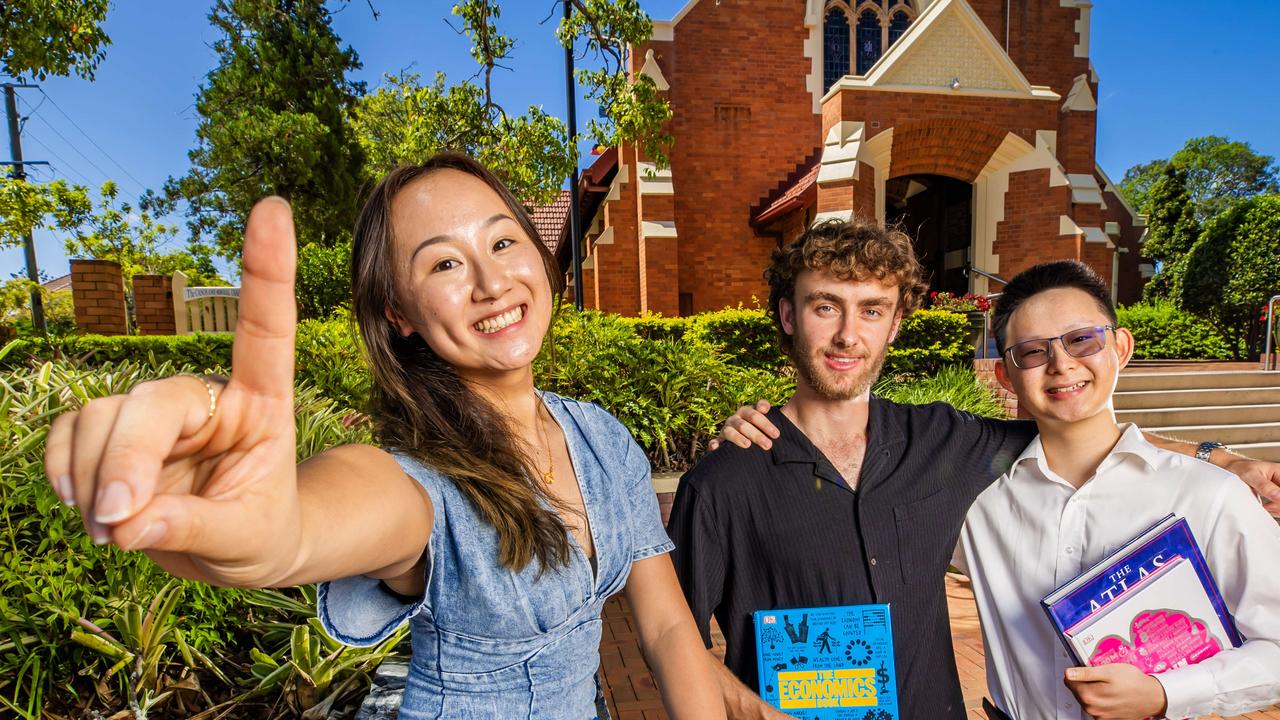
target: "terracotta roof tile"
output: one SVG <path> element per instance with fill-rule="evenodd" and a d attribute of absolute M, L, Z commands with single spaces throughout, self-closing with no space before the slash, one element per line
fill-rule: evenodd
<path fill-rule="evenodd" d="M 565 226 L 570 212 L 571 198 L 569 190 L 561 190 L 555 201 L 547 205 L 535 205 L 531 206 L 532 219 L 541 239 L 550 251 L 554 254 L 563 235 Z"/>

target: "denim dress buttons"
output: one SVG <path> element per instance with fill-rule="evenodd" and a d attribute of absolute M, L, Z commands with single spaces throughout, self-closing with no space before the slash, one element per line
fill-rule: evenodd
<path fill-rule="evenodd" d="M 392 452 L 404 470 L 428 491 L 436 513 L 428 553 L 425 595 L 408 606 L 381 589 L 377 580 L 362 575 L 319 584 L 318 615 L 330 636 L 349 645 L 368 646 L 380 642 L 405 620 L 410 621 L 412 656 L 400 717 L 404 720 L 523 718 L 582 720 L 608 718 L 597 678 L 602 608 L 606 599 L 624 588 L 632 562 L 672 550 L 673 546 L 663 529 L 646 456 L 619 421 L 598 406 L 542 393 L 544 403 L 564 433 L 583 498 L 596 556 L 595 568 L 575 541 L 569 564 L 542 572 L 535 562 L 517 571 L 500 565 L 497 534 L 450 480 L 403 453 Z"/>

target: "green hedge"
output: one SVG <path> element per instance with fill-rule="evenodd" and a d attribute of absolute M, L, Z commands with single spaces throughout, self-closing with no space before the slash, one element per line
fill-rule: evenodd
<path fill-rule="evenodd" d="M 737 366 L 774 371 L 789 364 L 777 341 L 776 328 L 764 310 L 738 307 L 681 318 L 653 316 L 622 319 L 642 337 L 651 340 L 697 340 L 715 346 Z M 974 349 L 970 343 L 968 319 L 966 315 L 946 311 L 922 310 L 914 313 L 904 321 L 886 359 L 886 371 L 891 373 L 932 374 L 947 365 L 965 362 L 972 358 Z"/>
<path fill-rule="evenodd" d="M 764 398 L 777 402 L 791 394 L 795 375 L 778 347 L 774 327 L 763 310 L 736 308 L 684 318 L 628 318 L 591 311 L 579 313 L 567 308 L 558 314 L 546 348 L 535 367 L 539 387 L 600 404 L 618 416 L 650 453 L 656 468 L 681 469 L 697 458 L 722 421 L 740 405 Z M 150 369 L 168 364 L 224 373 L 231 363 L 231 334 L 184 336 L 75 336 L 45 341 L 17 340 L 0 363 L 14 369 L 38 360 L 63 359 L 90 366 L 130 361 Z M 341 310 L 329 320 L 304 320 L 298 324 L 296 363 L 298 380 L 348 408 L 364 408 L 371 383 L 358 336 L 348 313 Z M 923 377 L 972 357 L 966 317 L 943 311 L 919 311 L 906 320 L 886 359 L 885 375 L 899 378 Z"/>
<path fill-rule="evenodd" d="M 1118 324 L 1129 329 L 1135 337 L 1134 359 L 1229 359 L 1232 355 L 1227 341 L 1212 323 L 1187 312 L 1180 310 L 1170 301 L 1162 300 L 1117 308 Z"/>
<path fill-rule="evenodd" d="M 224 372 L 231 367 L 233 334 L 197 334 L 181 336 L 127 336 L 75 335 L 46 339 L 20 339 L 11 343 L 6 354 L 0 357 L 0 368 L 15 369 L 35 361 L 64 360 L 80 365 L 95 366 L 111 363 L 131 362 L 146 368 L 155 368 L 168 364 L 179 367 L 187 366 L 201 372 Z M 298 323 L 295 361 L 297 380 L 313 386 L 325 396 L 337 399 L 349 407 L 364 407 L 370 380 L 364 363 L 359 335 L 345 310 L 339 308 L 330 320 L 304 320 Z"/>

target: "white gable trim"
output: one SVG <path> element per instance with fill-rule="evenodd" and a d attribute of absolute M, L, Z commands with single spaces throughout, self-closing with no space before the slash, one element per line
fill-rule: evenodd
<path fill-rule="evenodd" d="M 870 69 L 865 76 L 846 76 L 835 84 L 824 99 L 840 89 L 881 89 L 1021 97 L 1040 99 L 1061 99 L 1048 88 L 1031 85 L 986 26 L 965 0 L 937 0 L 920 14 L 907 30 Z M 994 66 L 1013 88 L 1013 90 L 995 90 L 955 88 L 949 85 L 935 89 L 896 84 L 892 89 L 885 79 L 891 70 L 906 57 L 910 56 L 920 47 L 927 47 L 930 30 L 947 17 L 957 17 L 978 41 L 980 49 L 984 51 Z"/>

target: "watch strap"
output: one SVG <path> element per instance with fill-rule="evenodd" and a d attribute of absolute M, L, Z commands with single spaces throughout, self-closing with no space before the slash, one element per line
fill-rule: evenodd
<path fill-rule="evenodd" d="M 1206 441 L 1199 444 L 1194 456 L 1199 460 L 1207 462 L 1210 461 L 1210 457 L 1213 450 L 1218 449 L 1228 449 L 1224 443 L 1213 441 Z"/>

